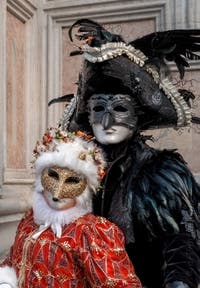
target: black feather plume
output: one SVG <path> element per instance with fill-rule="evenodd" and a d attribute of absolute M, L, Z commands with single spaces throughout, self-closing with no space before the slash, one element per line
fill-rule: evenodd
<path fill-rule="evenodd" d="M 170 30 L 161 32 L 157 32 L 149 34 L 137 39 L 133 40 L 128 44 L 132 45 L 137 49 L 141 50 L 149 59 L 154 65 L 155 63 L 154 59 L 158 59 L 161 67 L 165 62 L 165 60 L 175 62 L 180 73 L 180 77 L 183 78 L 185 71 L 185 67 L 189 67 L 187 60 L 200 60 L 200 56 L 193 52 L 200 52 L 200 29 L 191 30 L 191 29 L 187 30 L 183 29 L 184 30 Z M 160 68 L 158 64 L 158 68 Z"/>
<path fill-rule="evenodd" d="M 191 119 L 192 123 L 196 124 L 200 124 L 200 118 L 195 116 L 192 116 L 192 121 Z"/>
<path fill-rule="evenodd" d="M 79 40 L 85 40 L 87 44 L 88 44 L 93 47 L 99 47 L 103 44 L 104 44 L 108 42 L 124 42 L 123 38 L 120 35 L 114 34 L 106 30 L 103 26 L 96 22 L 92 20 L 88 19 L 80 19 L 74 23 L 70 28 L 68 32 L 69 38 L 73 43 L 73 37 L 72 32 L 75 27 L 79 27 L 78 30 L 78 34 L 75 34 L 75 37 Z"/>
<path fill-rule="evenodd" d="M 79 50 L 77 50 L 70 52 L 69 56 L 70 55 L 71 56 L 75 56 L 83 54 L 83 51 Z"/>
<path fill-rule="evenodd" d="M 69 94 L 56 98 L 53 99 L 48 102 L 48 106 L 49 106 L 55 103 L 68 102 L 74 97 L 74 94 Z"/>

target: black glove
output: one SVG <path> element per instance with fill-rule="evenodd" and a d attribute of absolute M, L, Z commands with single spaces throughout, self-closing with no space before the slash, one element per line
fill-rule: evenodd
<path fill-rule="evenodd" d="M 175 281 L 170 283 L 169 283 L 164 287 L 167 288 L 190 288 L 187 284 L 181 281 Z"/>

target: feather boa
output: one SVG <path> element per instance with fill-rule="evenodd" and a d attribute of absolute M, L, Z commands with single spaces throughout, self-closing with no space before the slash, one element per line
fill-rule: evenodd
<path fill-rule="evenodd" d="M 57 237 L 61 237 L 62 233 L 62 226 L 63 226 L 70 223 L 74 221 L 80 217 L 92 211 L 91 205 L 87 205 L 85 206 L 79 201 L 78 200 L 76 206 L 73 207 L 66 210 L 56 210 L 50 207 L 46 202 L 44 198 L 42 193 L 39 193 L 35 191 L 33 195 L 33 204 L 34 220 L 36 224 L 40 226 L 38 232 L 33 236 L 35 239 L 38 238 L 41 233 L 50 227 Z"/>

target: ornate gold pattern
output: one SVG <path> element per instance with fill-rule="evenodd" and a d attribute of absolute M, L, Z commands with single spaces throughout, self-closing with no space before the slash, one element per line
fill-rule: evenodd
<path fill-rule="evenodd" d="M 82 194 L 85 189 L 87 184 L 86 179 L 81 176 L 75 172 L 66 168 L 62 168 L 58 167 L 54 166 L 56 167 L 49 168 L 45 168 L 42 173 L 41 180 L 43 187 L 46 191 L 50 192 L 53 196 L 54 197 L 58 199 L 67 198 L 73 198 L 77 197 Z"/>
<path fill-rule="evenodd" d="M 113 288 L 124 287 L 141 288 L 141 283 L 135 274 L 134 269 L 124 249 L 118 257 L 115 250 L 119 247 L 124 247 L 124 240 L 122 232 L 113 224 L 107 220 L 103 223 L 102 218 L 89 214 L 82 216 L 78 220 L 63 226 L 63 233 L 61 238 L 57 238 L 49 227 L 36 239 L 32 238 L 38 229 L 33 220 L 33 215 L 29 213 L 29 217 L 24 218 L 21 222 L 18 228 L 14 245 L 8 260 L 3 264 L 12 265 L 16 271 L 19 280 L 18 285 L 19 288 L 26 288 L 39 287 L 43 288 L 52 287 L 65 287 L 84 288 L 88 287 L 99 288 Z"/>

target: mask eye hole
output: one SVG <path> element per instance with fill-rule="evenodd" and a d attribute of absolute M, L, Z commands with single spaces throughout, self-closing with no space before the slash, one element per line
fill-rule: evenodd
<path fill-rule="evenodd" d="M 103 106 L 102 105 L 97 105 L 99 106 L 96 106 L 92 109 L 96 112 L 100 112 L 105 110 Z"/>
<path fill-rule="evenodd" d="M 57 180 L 59 179 L 59 177 L 58 173 L 54 170 L 50 168 L 48 170 L 48 176 L 53 178 Z"/>
<path fill-rule="evenodd" d="M 127 108 L 126 108 L 122 106 L 118 106 L 120 105 L 117 106 L 112 109 L 117 112 L 127 112 L 128 111 Z"/>
<path fill-rule="evenodd" d="M 74 184 L 75 182 L 75 184 L 80 182 L 81 180 L 81 178 L 77 176 L 70 176 L 72 177 L 68 177 L 65 181 L 65 183 L 69 183 Z"/>

